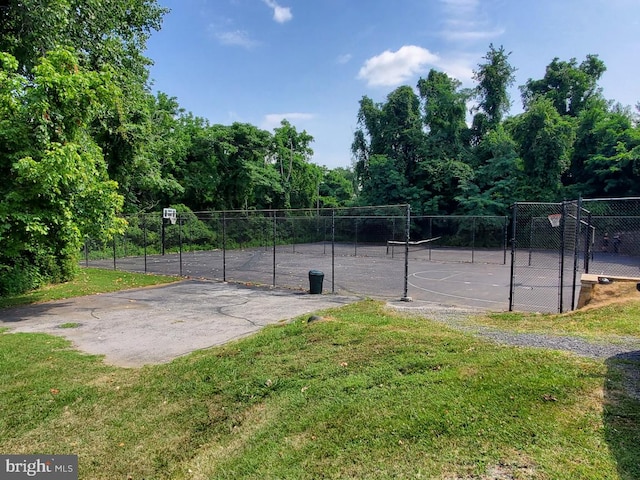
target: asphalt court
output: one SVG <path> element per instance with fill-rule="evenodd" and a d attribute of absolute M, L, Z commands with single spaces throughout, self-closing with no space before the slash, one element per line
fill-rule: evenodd
<path fill-rule="evenodd" d="M 126 367 L 139 367 L 146 364 L 163 363 L 197 350 L 223 344 L 254 333 L 266 326 L 352 302 L 360 298 L 335 295 L 313 295 L 301 292 L 252 287 L 202 280 L 186 280 L 157 287 L 121 291 L 113 293 L 94 295 L 0 310 L 0 327 L 8 327 L 11 332 L 46 333 L 66 337 L 78 349 L 88 354 L 103 355 L 105 363 Z M 74 328 L 63 328 L 72 324 Z"/>

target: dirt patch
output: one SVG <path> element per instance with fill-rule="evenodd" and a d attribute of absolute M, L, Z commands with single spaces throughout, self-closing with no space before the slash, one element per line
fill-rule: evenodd
<path fill-rule="evenodd" d="M 640 300 L 640 292 L 636 289 L 637 282 L 633 281 L 615 281 L 608 284 L 598 284 L 594 285 L 590 301 L 583 309 L 587 309 L 605 306 L 618 303 L 622 303 L 634 300 Z"/>

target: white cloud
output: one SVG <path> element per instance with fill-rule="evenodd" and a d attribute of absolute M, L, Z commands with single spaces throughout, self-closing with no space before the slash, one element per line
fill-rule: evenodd
<path fill-rule="evenodd" d="M 341 54 L 343 55 L 339 55 L 337 59 L 337 63 L 341 64 L 345 64 L 349 62 L 352 59 L 352 55 L 350 54 Z"/>
<path fill-rule="evenodd" d="M 394 86 L 402 83 L 406 81 L 416 74 L 421 73 L 428 64 L 436 65 L 439 59 L 439 57 L 428 50 L 424 48 L 412 45 L 404 46 L 394 52 L 388 50 L 367 60 L 358 73 L 358 78 L 366 81 L 369 86 Z"/>
<path fill-rule="evenodd" d="M 273 9 L 274 12 L 273 17 L 274 20 L 279 23 L 284 23 L 288 21 L 292 20 L 293 16 L 289 7 L 283 7 L 278 4 L 275 0 L 263 0 L 266 5 Z"/>
<path fill-rule="evenodd" d="M 257 45 L 258 43 L 250 38 L 249 34 L 245 31 L 241 30 L 237 30 L 233 31 L 224 31 L 214 32 L 215 37 L 217 38 L 220 43 L 224 45 L 239 46 L 246 48 L 251 48 Z"/>
<path fill-rule="evenodd" d="M 272 130 L 279 127 L 282 120 L 285 119 L 292 123 L 297 122 L 301 122 L 311 120 L 315 118 L 315 115 L 311 113 L 292 112 L 288 113 L 282 113 L 266 114 L 260 127 L 266 130 Z"/>

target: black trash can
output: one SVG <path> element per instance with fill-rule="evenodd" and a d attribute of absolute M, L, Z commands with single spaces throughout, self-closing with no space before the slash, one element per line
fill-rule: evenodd
<path fill-rule="evenodd" d="M 322 294 L 324 274 L 323 272 L 316 270 L 310 270 L 309 273 L 309 282 L 310 286 L 309 293 L 312 294 Z"/>

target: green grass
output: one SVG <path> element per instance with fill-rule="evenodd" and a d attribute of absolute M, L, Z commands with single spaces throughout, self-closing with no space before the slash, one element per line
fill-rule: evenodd
<path fill-rule="evenodd" d="M 179 277 L 155 275 L 149 275 L 112 270 L 93 268 L 81 268 L 76 278 L 69 282 L 51 285 L 20 295 L 5 297 L 0 297 L 0 308 L 62 299 L 99 293 L 106 293 L 131 288 L 135 288 L 156 285 L 178 281 Z"/>
<path fill-rule="evenodd" d="M 579 336 L 588 339 L 597 341 L 602 340 L 614 341 L 621 336 L 628 337 L 634 337 L 640 340 L 640 300 L 628 300 L 593 309 L 578 310 L 567 314 L 502 313 L 491 314 L 484 317 L 474 317 L 473 322 L 502 329 L 518 332 L 549 333 Z"/>
<path fill-rule="evenodd" d="M 427 320 L 390 314 L 377 302 L 367 301 L 324 313 L 325 320 L 308 323 L 301 319 L 288 324 L 268 327 L 257 334 L 225 346 L 197 352 L 164 365 L 127 369 L 106 366 L 96 357 L 75 352 L 65 340 L 41 334 L 0 334 L 0 451 L 7 453 L 79 454 L 80 479 L 227 479 L 405 478 L 468 479 L 511 478 L 534 479 L 640 479 L 640 402 L 625 395 L 624 378 L 614 362 L 597 362 L 557 352 L 500 346 L 449 330 Z"/>

